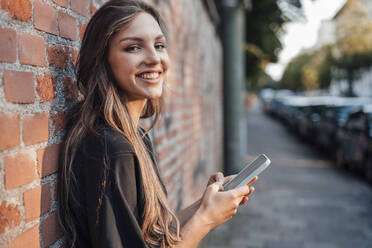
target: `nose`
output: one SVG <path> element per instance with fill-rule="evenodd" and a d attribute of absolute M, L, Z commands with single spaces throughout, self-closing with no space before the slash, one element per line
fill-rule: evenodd
<path fill-rule="evenodd" d="M 151 65 L 160 63 L 161 61 L 159 54 L 155 48 L 149 48 L 147 52 L 146 53 L 145 63 Z"/>

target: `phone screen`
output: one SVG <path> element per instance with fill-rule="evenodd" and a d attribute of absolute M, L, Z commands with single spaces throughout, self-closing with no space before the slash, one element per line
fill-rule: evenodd
<path fill-rule="evenodd" d="M 261 173 L 262 171 L 268 167 L 271 162 L 269 158 L 268 159 L 266 155 L 262 154 L 259 156 L 253 161 L 240 171 L 238 175 L 231 180 L 231 181 L 224 185 L 224 189 L 225 191 L 238 187 L 242 186 L 247 183 L 251 181 L 254 177 Z"/>

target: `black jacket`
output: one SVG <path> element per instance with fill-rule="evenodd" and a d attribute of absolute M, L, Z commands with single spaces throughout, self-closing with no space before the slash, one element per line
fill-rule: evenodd
<path fill-rule="evenodd" d="M 97 129 L 99 136 L 92 134 L 86 135 L 80 146 L 73 164 L 73 169 L 76 176 L 77 183 L 76 188 L 78 204 L 72 204 L 73 212 L 77 227 L 77 247 L 108 248 L 137 248 L 148 247 L 144 242 L 141 230 L 143 210 L 144 208 L 144 196 L 139 163 L 132 146 L 128 140 L 121 134 L 108 126 L 102 126 Z M 145 136 L 144 141 L 154 162 L 154 168 L 162 184 L 153 154 L 153 149 L 149 137 Z"/>

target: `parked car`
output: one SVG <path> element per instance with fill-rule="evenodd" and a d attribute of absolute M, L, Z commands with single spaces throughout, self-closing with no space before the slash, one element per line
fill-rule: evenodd
<path fill-rule="evenodd" d="M 372 180 L 372 105 L 365 105 L 361 110 L 351 113 L 344 128 L 340 129 L 337 135 L 341 145 L 337 148 L 336 164 L 339 166 L 343 166 L 366 176 L 370 180 Z"/>
<path fill-rule="evenodd" d="M 295 94 L 293 91 L 289 90 L 277 90 L 275 93 L 274 97 L 271 102 L 269 109 L 270 114 L 275 115 L 273 116 L 279 117 L 279 113 L 281 108 L 282 107 L 284 102 L 288 97 L 295 96 Z"/>
<path fill-rule="evenodd" d="M 265 112 L 269 112 L 270 110 L 270 106 L 275 95 L 275 90 L 270 88 L 264 88 L 266 89 L 262 89 L 259 94 L 259 98 L 261 102 L 261 105 L 263 109 Z"/>

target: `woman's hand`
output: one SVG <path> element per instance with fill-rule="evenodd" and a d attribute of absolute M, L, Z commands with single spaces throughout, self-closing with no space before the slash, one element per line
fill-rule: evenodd
<path fill-rule="evenodd" d="M 223 177 L 222 173 L 216 173 L 210 177 L 207 188 L 204 193 L 203 197 L 202 197 L 200 206 L 196 213 L 201 220 L 208 226 L 212 229 L 220 225 L 230 219 L 236 214 L 239 205 L 246 203 L 250 194 L 254 191 L 254 188 L 249 186 L 249 184 L 257 180 L 257 176 L 250 182 L 248 184 L 241 187 L 224 192 L 223 189 L 223 184 L 231 180 L 234 176 L 227 177 Z"/>
<path fill-rule="evenodd" d="M 211 175 L 208 181 L 207 186 L 208 186 L 214 183 L 222 180 L 224 185 L 233 179 L 236 175 L 236 174 L 225 177 L 224 177 L 223 173 L 219 172 L 215 173 L 216 174 Z M 248 200 L 248 196 L 245 196 L 240 203 L 240 205 L 241 205 L 245 204 Z M 251 180 L 247 185 L 249 185 L 254 182 L 258 179 L 258 176 L 257 176 Z M 253 189 L 252 193 L 254 190 L 254 187 L 250 187 L 253 188 Z"/>

